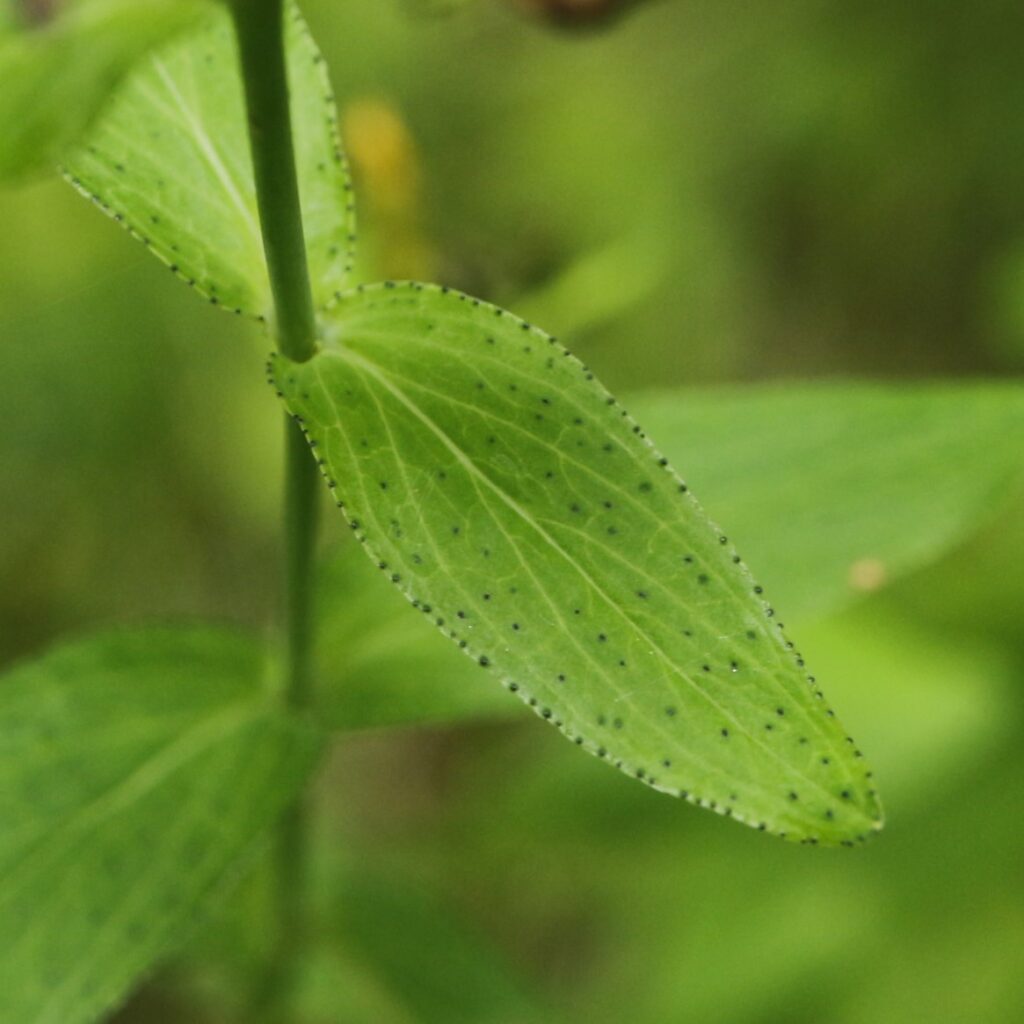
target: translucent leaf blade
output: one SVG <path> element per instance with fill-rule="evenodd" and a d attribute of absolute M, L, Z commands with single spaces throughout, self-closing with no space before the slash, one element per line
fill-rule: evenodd
<path fill-rule="evenodd" d="M 313 735 L 274 712 L 261 683 L 266 668 L 258 648 L 245 638 L 212 630 L 192 629 L 113 634 L 73 643 L 8 673 L 0 683 L 0 834 L 0 1019 L 37 1024 L 73 1024 L 93 1020 L 122 998 L 134 980 L 191 927 L 196 907 L 212 894 L 307 779 L 319 747 Z"/>
<path fill-rule="evenodd" d="M 214 303 L 231 310 L 267 319 L 273 307 L 264 259 L 235 40 L 227 11 L 218 9 L 200 28 L 151 54 L 121 85 L 81 146 L 65 160 L 71 182 L 132 231 L 179 275 Z M 354 216 L 347 171 L 338 140 L 333 99 L 325 66 L 297 9 L 289 6 L 287 44 L 293 128 L 311 283 L 316 304 L 324 307 L 346 283 L 352 260 Z"/>
<path fill-rule="evenodd" d="M 468 654 L 579 745 L 650 785 L 789 838 L 826 843 L 853 842 L 879 826 L 881 814 L 869 773 L 729 541 L 707 520 L 687 489 L 618 404 L 554 340 L 501 310 L 448 291 L 415 284 L 388 285 L 351 292 L 339 303 L 324 351 L 305 365 L 274 357 L 270 373 L 290 410 L 300 419 L 355 530 L 393 582 Z"/>

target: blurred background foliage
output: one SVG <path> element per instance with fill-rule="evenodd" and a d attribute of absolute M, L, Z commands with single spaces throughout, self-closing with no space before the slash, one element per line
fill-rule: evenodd
<path fill-rule="evenodd" d="M 884 835 L 857 853 L 791 848 L 653 793 L 579 755 L 500 690 L 479 700 L 446 649 L 418 645 L 423 626 L 351 552 L 340 518 L 327 516 L 324 659 L 366 696 L 330 712 L 346 726 L 388 722 L 388 688 L 428 694 L 453 680 L 466 702 L 426 718 L 481 714 L 468 723 L 357 732 L 340 738 L 316 789 L 322 820 L 315 879 L 318 933 L 296 992 L 296 1021 L 467 1024 L 729 1022 L 737 1024 L 1019 1020 L 1024 1000 L 1024 722 L 1024 530 L 1019 376 L 1024 365 L 1024 11 L 1011 2 L 663 0 L 626 4 L 535 0 L 308 0 L 303 6 L 331 67 L 359 196 L 365 274 L 434 278 L 509 306 L 560 335 L 616 393 L 660 389 L 644 403 L 679 466 L 764 576 L 830 698 L 875 764 L 890 820 Z M 267 339 L 191 297 L 129 237 L 55 179 L 0 195 L 0 332 L 5 372 L 0 427 L 0 654 L 5 664 L 69 632 L 107 623 L 206 617 L 271 629 L 277 601 L 279 412 L 262 379 Z M 233 985 L 258 969 L 262 875 L 258 869 L 197 932 L 195 949 L 151 981 L 121 1014 L 122 1022 L 233 1020 Z M 796 380 L 894 381 L 888 395 L 912 394 L 916 380 L 1000 379 L 1001 406 L 965 399 L 901 418 L 870 402 L 846 431 L 828 418 L 829 396 Z M 859 550 L 837 547 L 832 527 L 852 507 L 879 526 Z M 786 482 L 790 503 L 743 503 L 749 474 Z M 931 415 L 922 459 L 900 473 L 900 439 Z M 359 675 L 372 647 L 393 659 Z M 788 536 L 793 563 L 770 544 Z M 358 597 L 346 613 L 342 587 Z"/>

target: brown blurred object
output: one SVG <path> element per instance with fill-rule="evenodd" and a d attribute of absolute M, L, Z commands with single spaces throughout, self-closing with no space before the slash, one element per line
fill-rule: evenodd
<path fill-rule="evenodd" d="M 850 566 L 849 579 L 850 586 L 857 591 L 866 592 L 872 592 L 884 585 L 887 580 L 888 574 L 884 563 L 879 559 L 871 557 L 866 557 L 855 562 Z"/>
<path fill-rule="evenodd" d="M 18 19 L 25 24 L 31 26 L 42 26 L 55 19 L 63 5 L 63 0 L 15 0 L 14 6 Z"/>
<path fill-rule="evenodd" d="M 513 0 L 515 5 L 529 14 L 561 27 L 574 28 L 591 28 L 605 25 L 641 4 L 644 0 Z"/>
<path fill-rule="evenodd" d="M 345 107 L 343 114 L 343 134 L 359 193 L 363 199 L 373 274 L 389 278 L 430 279 L 435 261 L 433 249 L 425 240 L 421 227 L 422 179 L 419 155 L 415 141 L 404 120 L 394 105 L 383 99 L 368 97 L 354 100 Z"/>

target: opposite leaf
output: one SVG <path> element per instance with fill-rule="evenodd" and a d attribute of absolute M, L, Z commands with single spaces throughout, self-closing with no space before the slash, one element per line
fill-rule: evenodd
<path fill-rule="evenodd" d="M 552 339 L 502 310 L 445 290 L 417 284 L 389 284 L 349 293 L 337 304 L 322 352 L 301 366 L 275 356 L 270 367 L 274 383 L 304 428 L 355 529 L 395 584 L 469 654 L 575 742 L 652 786 L 793 839 L 848 844 L 880 826 L 881 810 L 860 754 L 826 707 L 820 691 L 726 537 L 708 521 L 684 485 L 611 396 Z"/>
<path fill-rule="evenodd" d="M 217 10 L 199 30 L 154 53 L 124 82 L 84 143 L 65 162 L 71 182 L 121 222 L 210 301 L 233 311 L 270 319 L 272 303 L 262 243 L 235 38 L 227 10 Z M 350 185 L 338 142 L 333 99 L 325 66 L 295 6 L 288 6 L 286 40 L 294 140 L 310 275 L 315 303 L 324 307 L 346 283 L 351 264 L 354 222 Z"/>
<path fill-rule="evenodd" d="M 61 152 L 84 131 L 118 81 L 145 51 L 192 23 L 208 8 L 198 0 L 80 0 L 52 18 L 30 27 L 15 29 L 13 23 L 0 25 L 0 178 L 16 178 L 39 170 L 54 170 Z M 24 7 L 49 7 L 25 3 Z"/>
<path fill-rule="evenodd" d="M 68 645 L 11 672 L 0 681 L 0 1009 L 0 1020 L 30 1024 L 75 1024 L 94 1020 L 123 997 L 135 980 L 191 926 L 197 906 L 212 893 L 306 781 L 319 747 L 312 734 L 276 713 L 262 686 L 265 667 L 259 648 L 244 638 L 211 630 L 185 629 L 113 634 Z"/>

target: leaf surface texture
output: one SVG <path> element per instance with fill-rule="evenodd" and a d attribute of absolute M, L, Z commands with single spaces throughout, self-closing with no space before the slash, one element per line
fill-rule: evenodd
<path fill-rule="evenodd" d="M 441 288 L 391 283 L 350 292 L 339 302 L 322 352 L 303 365 L 272 356 L 270 375 L 292 413 L 298 417 L 355 531 L 393 582 L 469 655 L 582 747 L 650 785 L 787 837 L 822 843 L 853 842 L 880 826 L 881 811 L 862 756 L 827 707 L 820 689 L 729 541 L 706 517 L 687 488 L 618 403 L 556 341 L 500 309 Z"/>

